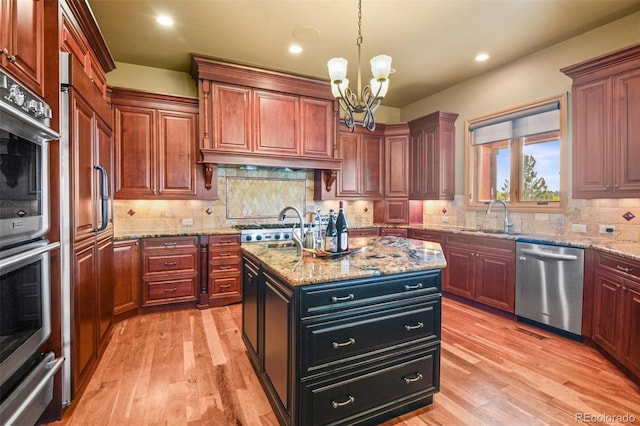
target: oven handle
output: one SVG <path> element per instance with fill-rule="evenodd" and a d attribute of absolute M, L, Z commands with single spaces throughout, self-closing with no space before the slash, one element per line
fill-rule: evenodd
<path fill-rule="evenodd" d="M 94 229 L 94 232 L 100 232 L 107 228 L 108 222 L 108 179 L 107 172 L 105 168 L 99 165 L 92 166 L 101 173 L 101 209 L 102 223 L 100 227 Z"/>
<path fill-rule="evenodd" d="M 38 396 L 45 386 L 47 386 L 49 382 L 59 369 L 65 358 L 61 357 L 49 362 L 45 366 L 48 370 L 46 374 L 31 391 L 18 407 L 10 418 L 6 420 L 6 424 L 11 424 L 19 418 L 25 410 L 27 410 L 32 403 Z"/>
<path fill-rule="evenodd" d="M 54 242 L 17 254 L 0 260 L 0 269 L 7 268 L 15 264 L 22 262 L 31 258 L 51 251 L 61 246 L 59 242 Z"/>

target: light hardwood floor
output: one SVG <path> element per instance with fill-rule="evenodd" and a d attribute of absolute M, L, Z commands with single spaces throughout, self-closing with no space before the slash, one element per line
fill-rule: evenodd
<path fill-rule="evenodd" d="M 634 424 L 640 425 L 640 388 L 627 378 L 595 350 L 584 345 L 530 326 L 484 312 L 445 298 L 443 302 L 441 388 L 432 405 L 389 421 L 383 425 L 527 425 L 622 424 L 614 416 L 633 416 Z M 96 371 L 74 410 L 62 420 L 66 425 L 278 425 L 245 353 L 241 335 L 241 304 L 231 306 L 200 311 L 194 309 L 141 315 L 115 324 L 109 345 Z M 593 417 L 609 415 L 598 423 Z"/>

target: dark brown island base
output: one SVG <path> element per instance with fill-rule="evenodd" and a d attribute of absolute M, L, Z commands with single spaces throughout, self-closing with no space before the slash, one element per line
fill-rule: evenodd
<path fill-rule="evenodd" d="M 352 238 L 350 248 L 362 247 L 345 256 L 319 257 L 299 253 L 294 245 L 279 243 L 243 244 L 243 339 L 253 366 L 280 423 L 284 425 L 332 425 L 376 423 L 432 403 L 434 394 L 439 391 L 441 320 L 441 269 L 447 266 L 440 244 L 397 237 Z"/>

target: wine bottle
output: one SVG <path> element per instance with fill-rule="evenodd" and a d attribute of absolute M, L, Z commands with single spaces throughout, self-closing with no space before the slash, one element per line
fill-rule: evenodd
<path fill-rule="evenodd" d="M 349 241 L 348 232 L 348 226 L 346 218 L 344 212 L 343 207 L 343 203 L 344 202 L 340 201 L 338 215 L 336 221 L 336 225 L 338 237 L 338 252 L 344 252 L 348 250 L 348 239 Z"/>
<path fill-rule="evenodd" d="M 333 208 L 331 209 L 329 215 L 329 220 L 326 231 L 325 242 L 325 251 L 335 253 L 338 251 L 338 237 L 336 225 L 336 220 Z"/>

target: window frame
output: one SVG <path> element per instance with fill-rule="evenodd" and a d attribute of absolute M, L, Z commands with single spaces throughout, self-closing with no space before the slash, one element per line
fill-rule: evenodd
<path fill-rule="evenodd" d="M 469 210 L 485 210 L 490 202 L 478 200 L 478 191 L 474 184 L 480 177 L 478 168 L 477 147 L 472 145 L 472 133 L 469 128 L 479 122 L 496 119 L 503 116 L 510 115 L 553 102 L 559 102 L 560 128 L 559 132 L 560 146 L 560 201 L 550 201 L 546 202 L 511 200 L 507 202 L 510 211 L 519 212 L 544 213 L 565 213 L 569 197 L 568 178 L 571 172 L 569 154 L 568 101 L 568 93 L 553 96 L 471 119 L 465 121 L 465 144 L 464 148 L 465 162 L 465 208 Z M 511 150 L 515 150 L 518 154 L 512 154 L 511 158 L 517 158 L 518 162 L 514 165 L 511 161 L 510 180 L 511 191 L 513 194 L 514 176 L 518 176 L 517 189 L 519 198 L 521 179 L 521 164 L 523 160 L 522 143 L 511 144 Z"/>

